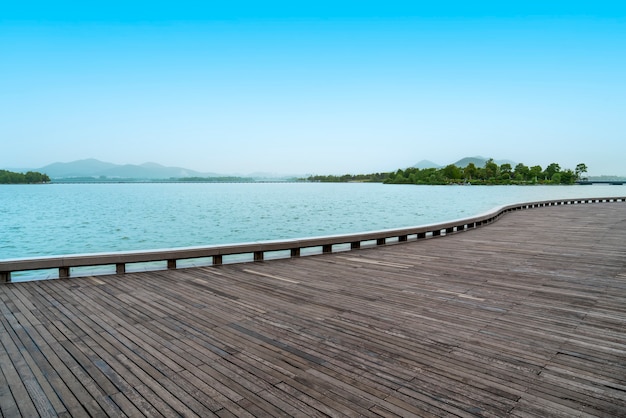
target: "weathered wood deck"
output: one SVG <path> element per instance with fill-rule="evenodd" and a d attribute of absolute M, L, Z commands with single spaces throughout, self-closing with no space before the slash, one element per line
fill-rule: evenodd
<path fill-rule="evenodd" d="M 626 416 L 626 203 L 608 203 L 540 208 L 508 214 L 488 227 L 437 238 L 343 253 L 259 263 L 0 285 L 0 410 L 3 416 L 326 416 L 514 416 L 519 417 Z"/>

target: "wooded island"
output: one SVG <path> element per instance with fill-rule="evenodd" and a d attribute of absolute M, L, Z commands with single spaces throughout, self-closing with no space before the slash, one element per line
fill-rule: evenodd
<path fill-rule="evenodd" d="M 513 167 L 510 163 L 496 164 L 493 159 L 488 159 L 482 167 L 477 167 L 474 163 L 470 163 L 463 168 L 453 164 L 448 165 L 442 168 L 426 168 L 422 169 L 414 167 L 399 169 L 394 172 L 336 176 L 332 175 L 326 176 L 309 176 L 306 181 L 331 182 L 382 182 L 386 184 L 401 184 L 442 185 L 448 184 L 501 185 L 514 184 L 518 185 L 535 184 L 574 184 L 577 180 L 581 180 L 583 174 L 587 172 L 587 166 L 583 163 L 577 165 L 575 170 L 567 169 L 562 169 L 558 163 L 551 163 L 544 170 L 540 165 L 530 166 L 520 163 Z"/>

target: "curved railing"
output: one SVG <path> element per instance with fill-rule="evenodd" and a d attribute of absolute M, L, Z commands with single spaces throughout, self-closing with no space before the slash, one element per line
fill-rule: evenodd
<path fill-rule="evenodd" d="M 200 258 L 211 258 L 211 265 L 222 265 L 224 256 L 246 254 L 252 254 L 252 261 L 264 261 L 267 253 L 284 251 L 289 253 L 289 257 L 300 257 L 302 249 L 321 247 L 321 253 L 333 253 L 336 246 L 349 244 L 351 249 L 361 248 L 362 244 L 370 242 L 380 245 L 439 236 L 475 228 L 495 221 L 506 213 L 526 209 L 549 206 L 610 202 L 626 202 L 626 197 L 609 197 L 601 198 L 564 199 L 515 204 L 498 207 L 483 214 L 468 218 L 433 224 L 419 226 L 358 233 L 308 238 L 197 247 L 155 250 L 69 255 L 34 258 L 0 260 L 0 282 L 10 282 L 12 272 L 58 269 L 58 278 L 70 278 L 71 268 L 115 265 L 116 274 L 125 274 L 127 264 L 166 261 L 168 269 L 177 269 L 177 261 Z"/>

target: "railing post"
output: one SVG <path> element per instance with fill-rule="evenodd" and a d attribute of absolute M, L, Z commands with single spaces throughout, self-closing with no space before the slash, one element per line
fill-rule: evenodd
<path fill-rule="evenodd" d="M 350 242 L 351 249 L 360 249 L 361 245 L 361 243 L 360 241 Z"/>
<path fill-rule="evenodd" d="M 0 272 L 0 283 L 7 283 L 11 282 L 11 272 Z"/>
<path fill-rule="evenodd" d="M 262 251 L 255 251 L 253 257 L 255 262 L 259 262 L 264 260 L 264 252 Z"/>
<path fill-rule="evenodd" d="M 125 274 L 126 272 L 125 263 L 117 263 L 116 266 L 116 273 L 119 275 Z"/>
<path fill-rule="evenodd" d="M 176 269 L 176 259 L 168 259 L 167 262 L 167 268 L 168 270 L 172 270 Z"/>
<path fill-rule="evenodd" d="M 404 242 L 408 241 L 408 235 L 401 235 L 398 237 L 398 241 L 400 242 Z"/>
<path fill-rule="evenodd" d="M 70 268 L 68 267 L 59 267 L 59 278 L 69 278 L 70 276 Z"/>
<path fill-rule="evenodd" d="M 384 238 L 378 238 L 376 241 L 376 245 L 385 245 L 386 243 L 386 239 Z"/>
<path fill-rule="evenodd" d="M 322 249 L 323 253 L 332 253 L 332 245 L 330 244 L 326 244 L 322 246 Z"/>
<path fill-rule="evenodd" d="M 292 248 L 290 251 L 291 258 L 292 257 L 300 257 L 300 248 Z"/>
<path fill-rule="evenodd" d="M 223 260 L 222 259 L 222 255 L 215 255 L 211 257 L 213 258 L 212 259 L 213 265 L 222 265 Z"/>

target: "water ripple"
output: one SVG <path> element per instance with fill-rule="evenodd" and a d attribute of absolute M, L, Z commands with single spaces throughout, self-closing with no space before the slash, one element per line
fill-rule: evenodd
<path fill-rule="evenodd" d="M 579 197 L 602 197 L 625 193 L 621 186 L 532 186 L 526 187 L 504 186 L 428 186 L 365 184 L 327 184 L 287 183 L 278 184 L 54 184 L 43 186 L 0 186 L 0 259 L 91 252 L 102 252 L 153 249 L 294 238 L 346 233 L 420 225 L 471 216 L 505 204 L 527 201 Z"/>

